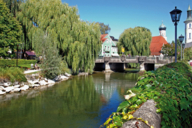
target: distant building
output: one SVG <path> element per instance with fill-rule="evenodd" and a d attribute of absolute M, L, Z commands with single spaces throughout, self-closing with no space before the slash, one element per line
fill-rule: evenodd
<path fill-rule="evenodd" d="M 185 22 L 184 20 L 185 26 L 185 41 L 186 45 L 185 43 L 185 48 L 192 47 L 192 11 L 190 7 L 190 4 L 188 7 L 187 14 L 187 18 Z"/>
<path fill-rule="evenodd" d="M 168 44 L 164 37 L 162 36 L 155 36 L 151 38 L 153 39 L 152 40 L 150 46 L 151 55 L 154 55 L 159 56 L 161 53 L 162 46 L 165 44 Z"/>
<path fill-rule="evenodd" d="M 107 34 L 103 34 L 102 36 L 101 34 L 102 47 L 100 51 L 99 56 L 109 57 L 118 56 L 119 56 L 118 53 L 118 49 L 116 45 L 116 44 L 118 40 L 111 36 L 111 37 Z"/>
<path fill-rule="evenodd" d="M 34 51 L 28 50 L 30 51 L 25 51 L 24 56 L 25 59 L 35 59 L 36 55 Z"/>
<path fill-rule="evenodd" d="M 166 26 L 162 23 L 159 28 L 160 36 L 164 37 L 167 42 L 166 31 Z"/>
<path fill-rule="evenodd" d="M 156 36 L 152 37 L 152 40 L 150 46 L 151 55 L 159 56 L 161 53 L 162 46 L 165 44 L 169 44 L 167 43 L 166 30 L 166 26 L 162 23 L 159 28 L 160 36 Z"/>

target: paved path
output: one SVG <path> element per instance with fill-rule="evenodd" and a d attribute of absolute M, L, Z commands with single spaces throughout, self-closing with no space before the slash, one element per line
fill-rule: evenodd
<path fill-rule="evenodd" d="M 38 72 L 42 70 L 40 69 L 38 70 L 30 70 L 24 71 L 24 74 L 33 73 L 34 72 Z"/>

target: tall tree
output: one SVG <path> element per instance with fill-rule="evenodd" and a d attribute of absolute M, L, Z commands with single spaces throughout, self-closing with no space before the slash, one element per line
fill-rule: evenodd
<path fill-rule="evenodd" d="M 108 34 L 110 32 L 111 28 L 110 29 L 109 25 L 104 25 L 106 24 L 98 22 L 96 23 L 100 25 L 100 30 L 101 34 Z"/>
<path fill-rule="evenodd" d="M 6 4 L 10 11 L 10 13 L 12 13 L 14 17 L 15 17 L 18 11 L 19 11 L 19 8 L 20 4 L 24 1 L 22 0 L 3 0 Z"/>
<path fill-rule="evenodd" d="M 137 55 L 141 56 L 145 55 L 146 56 L 150 55 L 150 51 L 149 47 L 151 42 L 152 36 L 150 30 L 146 28 L 142 27 L 134 27 L 136 28 L 131 28 L 124 30 L 124 31 L 120 36 L 118 46 L 123 47 L 125 48 L 125 52 L 126 52 L 132 55 L 132 56 Z"/>
<path fill-rule="evenodd" d="M 20 42 L 21 30 L 21 26 L 20 26 L 18 21 L 9 13 L 9 9 L 7 8 L 5 3 L 1 0 L 0 1 L 0 56 L 6 57 L 7 55 L 8 57 L 8 53 L 7 53 L 9 49 L 12 49 L 13 52 L 11 53 L 14 53 L 14 47 L 20 43 L 22 42 Z"/>
<path fill-rule="evenodd" d="M 59 0 L 26 0 L 26 2 L 21 4 L 21 12 L 18 13 L 18 17 L 20 20 L 26 31 L 26 36 L 29 42 L 33 42 L 36 37 L 34 33 L 36 33 L 37 29 L 41 29 L 43 32 L 48 34 L 48 35 L 56 45 L 59 51 L 59 54 L 63 56 L 67 62 L 69 66 L 73 68 L 73 73 L 78 73 L 79 69 L 86 71 L 93 72 L 94 65 L 94 61 L 98 55 L 99 50 L 101 45 L 100 38 L 100 29 L 98 24 L 85 22 L 79 20 L 79 16 L 77 13 L 77 8 L 68 6 L 68 4 L 64 4 Z M 33 43 L 34 46 L 39 44 Z"/>

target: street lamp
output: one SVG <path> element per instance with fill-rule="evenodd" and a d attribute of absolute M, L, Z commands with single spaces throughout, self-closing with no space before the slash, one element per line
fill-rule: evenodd
<path fill-rule="evenodd" d="M 179 22 L 181 14 L 182 11 L 178 9 L 177 8 L 176 6 L 175 9 L 170 12 L 171 18 L 172 18 L 172 22 L 176 23 L 174 24 L 175 26 L 175 64 L 177 61 L 177 22 Z"/>
<path fill-rule="evenodd" d="M 181 36 L 179 36 L 179 40 L 181 44 L 181 54 L 180 52 L 181 56 L 181 61 L 182 59 L 182 43 L 184 39 L 184 35 L 183 37 L 181 33 Z"/>
<path fill-rule="evenodd" d="M 182 44 L 183 50 L 183 58 L 181 59 L 184 59 L 184 53 L 185 43 Z"/>

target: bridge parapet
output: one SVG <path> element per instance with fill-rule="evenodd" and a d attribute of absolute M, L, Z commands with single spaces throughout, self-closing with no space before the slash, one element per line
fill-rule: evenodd
<path fill-rule="evenodd" d="M 119 57 L 100 57 L 97 59 L 96 59 L 95 63 L 103 63 L 105 62 L 114 63 L 112 62 L 117 63 L 144 63 L 142 62 L 147 63 L 158 63 L 162 64 L 160 63 L 164 64 L 174 62 L 174 58 L 176 57 L 163 57 L 165 58 L 157 57 L 152 57 L 140 56 L 130 57 L 123 56 Z"/>

